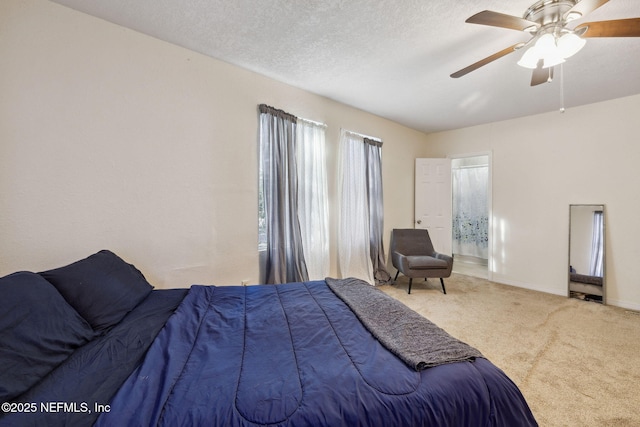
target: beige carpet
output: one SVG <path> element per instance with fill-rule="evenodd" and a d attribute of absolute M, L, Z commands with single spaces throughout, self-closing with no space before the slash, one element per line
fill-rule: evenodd
<path fill-rule="evenodd" d="M 519 386 L 540 426 L 640 426 L 640 314 L 620 308 L 522 289 L 454 273 L 451 278 L 445 280 L 447 295 L 443 294 L 438 279 L 414 280 L 411 294 L 407 295 L 408 278 L 400 277 L 395 285 L 380 288 L 429 319 L 456 337 L 479 349 L 485 356 L 501 369 Z"/>

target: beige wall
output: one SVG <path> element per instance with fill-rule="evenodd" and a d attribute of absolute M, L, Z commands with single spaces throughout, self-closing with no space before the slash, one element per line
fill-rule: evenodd
<path fill-rule="evenodd" d="M 569 204 L 606 204 L 606 261 L 608 292 L 607 303 L 640 310 L 640 246 L 638 242 L 640 235 L 640 198 L 636 195 L 640 184 L 640 95 L 569 109 L 563 114 L 556 112 L 430 135 L 429 156 L 440 157 L 491 150 L 493 162 L 493 262 L 492 267 L 494 280 L 501 282 L 563 295 L 567 293 L 568 235 Z"/>
<path fill-rule="evenodd" d="M 340 129 L 344 128 L 382 138 L 386 237 L 392 228 L 413 226 L 413 159 L 424 151 L 425 134 L 233 66 L 157 40 L 44 0 L 1 0 L 0 5 L 0 271 L 0 276 L 19 270 L 37 271 L 62 265 L 107 247 L 138 266 L 156 287 L 182 287 L 195 283 L 240 284 L 242 280 L 258 281 L 257 227 L 257 164 L 258 104 L 265 103 L 299 116 L 326 123 L 332 218 L 336 218 L 335 166 Z M 331 223 L 332 274 L 336 275 L 336 220 Z"/>
<path fill-rule="evenodd" d="M 239 284 L 242 280 L 257 281 L 257 104 L 266 103 L 303 117 L 327 123 L 331 213 L 336 219 L 335 164 L 340 127 L 382 138 L 386 241 L 391 228 L 413 226 L 413 166 L 415 157 L 442 156 L 492 151 L 493 167 L 493 278 L 497 281 L 558 294 L 566 294 L 568 207 L 569 203 L 606 203 L 608 303 L 640 309 L 638 248 L 639 224 L 636 218 L 640 202 L 634 191 L 639 185 L 640 95 L 538 116 L 428 135 L 247 71 L 82 14 L 44 0 L 2 0 L 0 8 L 0 276 L 20 269 L 38 271 L 75 260 L 107 247 L 139 266 L 156 287 L 174 287 L 200 283 Z M 336 220 L 331 223 L 332 274 L 336 274 Z"/>

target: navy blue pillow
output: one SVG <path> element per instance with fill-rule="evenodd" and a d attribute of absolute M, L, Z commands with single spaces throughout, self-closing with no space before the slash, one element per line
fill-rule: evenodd
<path fill-rule="evenodd" d="M 28 272 L 17 272 L 0 279 L 0 402 L 6 402 L 20 395 L 34 385 L 68 357 L 73 351 L 93 338 L 95 333 L 88 323 L 72 308 L 52 285 L 36 273 Z"/>
<path fill-rule="evenodd" d="M 73 263 L 69 265 L 40 273 L 46 280 L 53 284 L 67 301 L 96 331 L 101 332 L 118 323 L 129 312 L 148 296 L 153 288 L 146 280 L 142 273 L 132 265 L 127 263 L 113 253 L 107 250 L 103 250 L 82 260 Z"/>

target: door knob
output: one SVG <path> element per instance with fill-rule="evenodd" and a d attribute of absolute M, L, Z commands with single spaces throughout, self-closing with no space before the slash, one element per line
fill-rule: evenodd
<path fill-rule="evenodd" d="M 421 220 L 417 220 L 417 224 L 421 224 L 422 221 Z"/>

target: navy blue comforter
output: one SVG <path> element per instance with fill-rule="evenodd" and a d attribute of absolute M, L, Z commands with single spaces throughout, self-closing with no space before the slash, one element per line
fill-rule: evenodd
<path fill-rule="evenodd" d="M 234 287 L 193 286 L 184 300 L 151 345 L 141 365 L 133 371 L 111 402 L 110 411 L 97 419 L 97 426 L 204 426 L 458 426 L 533 426 L 537 425 L 520 391 L 504 373 L 485 359 L 445 364 L 418 372 L 408 366 L 382 346 L 361 324 L 350 309 L 330 290 L 324 281 L 272 286 Z"/>

